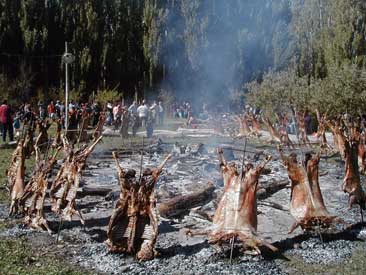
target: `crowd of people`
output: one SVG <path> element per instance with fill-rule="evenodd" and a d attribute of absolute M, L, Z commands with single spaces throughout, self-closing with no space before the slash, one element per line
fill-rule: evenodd
<path fill-rule="evenodd" d="M 125 105 L 122 101 L 117 101 L 113 103 L 109 102 L 104 106 L 96 102 L 91 103 L 70 101 L 68 105 L 68 131 L 80 129 L 85 117 L 89 117 L 87 126 L 96 127 L 102 113 L 106 116 L 106 125 L 113 126 L 114 130 L 119 130 L 123 137 L 128 137 L 128 130 L 132 129 L 132 135 L 135 136 L 139 127 L 146 131 L 148 137 L 152 136 L 155 125 L 162 125 L 164 122 L 165 112 L 164 107 L 162 102 L 153 101 L 150 105 L 143 99 L 139 105 L 135 100 L 130 106 Z M 3 100 L 0 110 L 0 119 L 1 135 L 4 142 L 14 140 L 14 131 L 18 136 L 21 123 L 26 123 L 30 121 L 43 120 L 47 119 L 54 120 L 60 119 L 62 127 L 65 128 L 65 116 L 66 108 L 65 103 L 58 100 L 56 102 L 50 101 L 47 105 L 40 101 L 37 106 L 33 106 L 29 103 L 25 103 L 17 107 L 8 105 L 7 100 Z"/>

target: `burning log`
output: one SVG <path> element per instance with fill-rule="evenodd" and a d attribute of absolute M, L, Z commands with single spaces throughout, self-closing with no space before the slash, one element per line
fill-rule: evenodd
<path fill-rule="evenodd" d="M 165 218 L 172 218 L 184 215 L 189 213 L 189 210 L 198 206 L 202 206 L 212 200 L 213 196 L 213 193 L 215 189 L 214 185 L 210 182 L 202 191 L 187 195 L 177 196 L 159 204 L 158 205 L 158 211 L 160 215 Z"/>
<path fill-rule="evenodd" d="M 365 209 L 365 205 L 366 199 L 365 194 L 361 186 L 360 179 L 359 169 L 358 164 L 358 145 L 357 141 L 350 141 L 352 142 L 345 141 L 345 149 L 344 153 L 345 157 L 345 176 L 343 181 L 343 185 L 342 187 L 343 191 L 349 194 L 349 209 L 355 204 L 360 204 L 361 211 Z"/>
<path fill-rule="evenodd" d="M 11 163 L 9 168 L 7 171 L 8 180 L 10 192 L 11 202 L 10 206 L 9 215 L 10 216 L 19 212 L 19 201 L 22 196 L 24 191 L 25 165 L 25 154 L 24 141 L 22 138 L 18 143 L 17 147 L 13 153 Z"/>
<path fill-rule="evenodd" d="M 113 151 L 113 156 L 115 160 L 118 171 L 118 176 L 121 189 L 120 197 L 110 220 L 107 233 L 108 237 L 106 243 L 110 251 L 135 255 L 137 259 L 142 261 L 147 260 L 151 260 L 156 256 L 155 245 L 158 233 L 158 220 L 156 208 L 156 201 L 154 195 L 154 187 L 165 164 L 171 156 L 169 155 L 160 166 L 154 169 L 145 169 L 140 177 L 140 179 L 136 178 L 136 171 L 132 170 L 124 171 L 120 165 L 117 153 Z"/>
<path fill-rule="evenodd" d="M 299 226 L 306 231 L 318 230 L 319 228 L 323 229 L 327 229 L 334 223 L 344 223 L 341 219 L 330 215 L 325 206 L 319 185 L 319 175 L 318 166 L 320 159 L 320 153 L 313 157 L 310 153 L 306 155 L 305 163 L 305 167 L 298 163 L 296 154 L 294 153 L 290 154 L 290 156 L 285 156 L 280 147 L 278 147 L 281 158 L 288 171 L 288 174 L 291 181 L 290 213 L 294 217 L 296 221 L 292 226 L 289 233 L 291 233 Z"/>
<path fill-rule="evenodd" d="M 199 235 L 204 234 L 208 235 L 210 243 L 221 245 L 224 242 L 238 238 L 243 244 L 248 253 L 253 254 L 260 254 L 259 246 L 265 246 L 269 248 L 273 251 L 277 251 L 277 248 L 265 241 L 258 238 L 256 233 L 257 227 L 257 203 L 256 196 L 258 180 L 266 164 L 270 161 L 271 157 L 269 156 L 261 164 L 254 168 L 252 164 L 247 164 L 242 174 L 238 173 L 235 163 L 230 165 L 224 160 L 222 148 L 218 150 L 221 170 L 223 174 L 224 182 L 224 192 L 214 216 L 212 227 L 209 230 L 201 232 L 193 232 L 189 231 L 188 234 L 195 235 Z"/>
<path fill-rule="evenodd" d="M 52 184 L 50 191 L 50 195 L 52 203 L 52 211 L 61 215 L 62 220 L 70 221 L 73 215 L 78 215 L 79 218 L 82 224 L 85 224 L 80 212 L 76 208 L 76 195 L 80 184 L 82 169 L 83 171 L 87 159 L 95 147 L 102 138 L 101 136 L 92 144 L 88 147 L 85 145 L 75 152 L 72 147 L 68 142 L 65 136 L 63 138 L 64 150 L 66 157 L 61 167 Z"/>
<path fill-rule="evenodd" d="M 46 160 L 40 160 L 40 149 L 36 144 L 35 148 L 36 154 L 36 166 L 33 173 L 31 178 L 26 187 L 20 202 L 25 212 L 25 216 L 24 223 L 33 228 L 43 230 L 47 230 L 50 234 L 52 232 L 48 225 L 47 221 L 44 217 L 43 211 L 46 194 L 46 192 L 48 185 L 47 176 L 52 172 L 53 167 L 57 160 L 57 155 L 61 148 L 62 147 L 58 147 L 55 152 L 54 155 Z"/>

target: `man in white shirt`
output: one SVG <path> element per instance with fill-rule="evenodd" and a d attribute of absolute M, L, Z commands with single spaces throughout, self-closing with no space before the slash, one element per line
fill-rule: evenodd
<path fill-rule="evenodd" d="M 142 105 L 141 105 L 137 108 L 137 112 L 139 119 L 141 123 L 141 126 L 144 127 L 146 126 L 146 121 L 148 117 L 149 111 L 149 109 L 146 103 L 145 104 L 145 100 L 143 100 Z"/>
<path fill-rule="evenodd" d="M 164 109 L 161 101 L 159 101 L 158 106 L 158 112 L 159 124 L 161 125 L 163 124 L 164 116 Z"/>

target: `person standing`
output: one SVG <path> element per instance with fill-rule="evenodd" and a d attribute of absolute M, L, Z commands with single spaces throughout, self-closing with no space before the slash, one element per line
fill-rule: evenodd
<path fill-rule="evenodd" d="M 159 101 L 158 106 L 158 116 L 159 124 L 162 125 L 163 125 L 164 117 L 164 108 L 161 101 Z"/>
<path fill-rule="evenodd" d="M 51 101 L 47 107 L 47 109 L 48 115 L 50 119 L 54 119 L 55 117 L 55 106 L 53 101 Z"/>
<path fill-rule="evenodd" d="M 9 105 L 7 104 L 7 100 L 5 99 L 0 107 L 0 122 L 2 125 L 2 137 L 4 142 L 6 142 L 6 135 L 8 132 L 10 141 L 13 141 L 14 137 L 13 136 L 13 126 L 11 114 L 11 109 Z"/>
<path fill-rule="evenodd" d="M 141 126 L 144 127 L 146 126 L 146 122 L 149 114 L 149 109 L 146 104 L 144 99 L 141 105 L 137 108 L 137 112 L 139 119 L 141 123 Z"/>

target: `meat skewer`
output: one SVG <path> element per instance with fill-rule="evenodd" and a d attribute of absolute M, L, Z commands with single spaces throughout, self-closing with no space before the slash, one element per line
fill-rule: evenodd
<path fill-rule="evenodd" d="M 224 193 L 216 210 L 212 226 L 209 230 L 203 231 L 187 231 L 191 235 L 208 235 L 210 243 L 219 245 L 230 240 L 237 238 L 242 242 L 247 253 L 257 255 L 261 253 L 258 246 L 265 246 L 273 251 L 277 251 L 277 248 L 265 241 L 257 237 L 257 205 L 256 194 L 259 177 L 266 164 L 271 160 L 270 156 L 255 168 L 252 164 L 247 164 L 244 169 L 243 178 L 239 173 L 235 164 L 228 164 L 224 158 L 222 149 L 218 149 L 220 167 L 224 180 Z"/>
<path fill-rule="evenodd" d="M 366 199 L 365 194 L 361 186 L 360 179 L 359 169 L 358 164 L 358 144 L 355 140 L 350 142 L 346 141 L 345 144 L 345 153 L 344 151 L 345 159 L 345 176 L 343 181 L 343 185 L 342 187 L 343 191 L 349 194 L 349 209 L 355 204 L 359 204 L 361 212 L 362 217 L 362 210 L 365 210 L 365 205 Z"/>
<path fill-rule="evenodd" d="M 317 138 L 320 139 L 321 144 L 320 147 L 323 151 L 332 151 L 333 149 L 329 144 L 326 137 L 325 126 L 326 128 L 326 115 L 321 115 L 319 110 L 317 109 L 316 108 L 316 112 L 318 124 L 318 129 L 316 135 Z"/>
<path fill-rule="evenodd" d="M 334 216 L 331 216 L 325 206 L 319 184 L 319 175 L 318 166 L 320 159 L 320 153 L 313 157 L 310 153 L 306 154 L 304 166 L 298 163 L 296 154 L 291 152 L 290 156 L 285 156 L 282 151 L 281 147 L 278 147 L 281 159 L 288 171 L 288 175 L 291 181 L 290 213 L 294 217 L 296 221 L 292 226 L 289 232 L 290 234 L 299 226 L 306 231 L 311 231 L 319 228 L 326 229 L 330 227 L 334 223 L 344 223 L 342 220 Z"/>
<path fill-rule="evenodd" d="M 47 230 L 50 234 L 52 232 L 48 225 L 47 221 L 44 217 L 43 211 L 46 194 L 46 192 L 48 185 L 47 176 L 52 172 L 53 167 L 57 160 L 57 155 L 61 148 L 62 147 L 57 148 L 53 156 L 46 160 L 39 160 L 40 153 L 40 149 L 36 144 L 35 149 L 37 158 L 36 159 L 37 164 L 34 172 L 24 191 L 24 193 L 21 199 L 21 204 L 23 207 L 25 213 L 25 217 L 24 222 L 28 225 L 33 228 L 43 230 Z"/>
<path fill-rule="evenodd" d="M 242 115 L 244 116 L 237 116 L 236 119 L 239 124 L 239 134 L 236 136 L 239 138 L 244 137 L 248 137 L 251 133 L 252 132 L 248 124 L 247 118 L 246 115 Z"/>
<path fill-rule="evenodd" d="M 165 164 L 170 159 L 171 155 L 166 158 L 160 166 L 154 169 L 145 169 L 140 179 L 136 177 L 136 171 L 132 170 L 124 171 L 119 162 L 117 153 L 113 151 L 113 156 L 115 160 L 118 172 L 118 176 L 121 189 L 120 197 L 117 203 L 110 220 L 107 233 L 108 237 L 106 243 L 111 252 L 125 253 L 135 255 L 137 259 L 142 261 L 147 260 L 151 260 L 156 256 L 155 245 L 158 234 L 158 219 L 156 207 L 156 201 L 154 195 L 154 187 Z"/>
<path fill-rule="evenodd" d="M 12 156 L 11 164 L 7 172 L 8 179 L 10 190 L 11 203 L 10 205 L 9 216 L 19 213 L 19 201 L 22 196 L 24 191 L 25 165 L 25 158 L 24 141 L 22 138 L 18 143 L 17 147 L 14 152 Z"/>
<path fill-rule="evenodd" d="M 264 124 L 267 126 L 270 136 L 271 137 L 270 142 L 281 142 L 281 135 L 279 133 L 272 124 L 268 117 L 264 117 L 263 120 Z"/>
<path fill-rule="evenodd" d="M 62 220 L 70 221 L 72 217 L 77 214 L 82 224 L 85 224 L 80 212 L 76 208 L 76 196 L 80 183 L 82 170 L 84 169 L 86 160 L 98 143 L 102 138 L 101 136 L 92 144 L 88 147 L 85 145 L 75 152 L 72 147 L 68 142 L 64 135 L 63 140 L 65 153 L 67 153 L 64 162 L 61 167 L 53 182 L 50 190 L 50 194 L 52 205 L 52 211 L 61 215 Z"/>
<path fill-rule="evenodd" d="M 97 140 L 102 134 L 104 125 L 106 120 L 106 115 L 102 112 L 99 117 L 99 121 L 98 122 L 95 130 L 93 134 L 93 142 Z"/>

